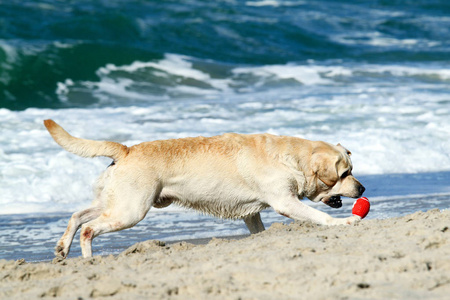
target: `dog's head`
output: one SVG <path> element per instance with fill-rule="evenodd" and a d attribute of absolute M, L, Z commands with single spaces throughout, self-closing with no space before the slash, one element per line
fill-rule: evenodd
<path fill-rule="evenodd" d="M 352 175 L 352 163 L 350 159 L 351 152 L 339 144 L 336 146 L 325 143 L 321 143 L 314 148 L 311 156 L 310 165 L 312 185 L 315 185 L 314 193 L 308 196 L 309 199 L 315 202 L 321 201 L 333 208 L 338 208 L 342 206 L 341 196 L 353 198 L 361 197 L 365 190 L 364 186 Z"/>

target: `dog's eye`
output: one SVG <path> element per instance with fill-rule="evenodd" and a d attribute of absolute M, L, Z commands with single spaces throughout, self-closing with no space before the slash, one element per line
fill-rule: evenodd
<path fill-rule="evenodd" d="M 349 175 L 349 170 L 345 171 L 341 176 L 341 179 L 343 179 Z"/>

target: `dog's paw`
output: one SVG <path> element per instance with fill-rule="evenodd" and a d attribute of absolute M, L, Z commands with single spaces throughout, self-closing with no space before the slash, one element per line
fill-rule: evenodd
<path fill-rule="evenodd" d="M 52 264 L 56 264 L 60 263 L 64 261 L 64 258 L 60 257 L 56 257 L 52 260 Z"/>
<path fill-rule="evenodd" d="M 66 258 L 68 253 L 66 252 L 68 251 L 65 251 L 64 247 L 60 245 L 58 245 L 55 247 L 55 251 L 54 253 L 57 258 L 65 259 Z"/>
<path fill-rule="evenodd" d="M 343 219 L 346 220 L 346 223 L 344 224 L 349 225 L 354 224 L 359 222 L 362 218 L 361 217 L 357 215 L 353 215 L 353 216 Z"/>
<path fill-rule="evenodd" d="M 332 218 L 328 225 L 349 225 L 354 224 L 358 222 L 362 219 L 360 216 L 354 215 L 353 216 L 346 218 Z"/>

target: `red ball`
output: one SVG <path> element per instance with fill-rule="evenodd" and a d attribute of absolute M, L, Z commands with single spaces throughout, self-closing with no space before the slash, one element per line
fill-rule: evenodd
<path fill-rule="evenodd" d="M 353 205 L 352 212 L 352 214 L 360 216 L 362 218 L 366 217 L 366 216 L 369 212 L 370 208 L 370 204 L 369 200 L 365 197 L 364 197 L 357 199 Z"/>

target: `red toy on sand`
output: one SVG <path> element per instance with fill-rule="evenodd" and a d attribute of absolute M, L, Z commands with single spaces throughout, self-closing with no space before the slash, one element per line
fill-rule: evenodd
<path fill-rule="evenodd" d="M 366 217 L 370 209 L 370 204 L 369 200 L 365 197 L 364 197 L 357 199 L 353 205 L 352 212 L 352 214 L 360 216 L 362 218 Z"/>

